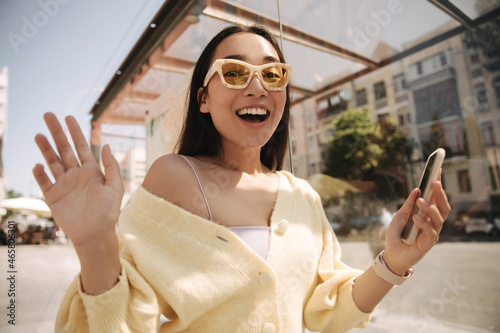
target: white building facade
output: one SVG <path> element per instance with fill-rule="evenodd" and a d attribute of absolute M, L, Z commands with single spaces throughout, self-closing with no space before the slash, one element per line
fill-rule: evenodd
<path fill-rule="evenodd" d="M 6 137 L 8 101 L 8 67 L 4 66 L 0 71 L 0 200 L 5 199 L 6 191 L 7 181 L 5 177 L 3 156 L 4 156 L 3 149 L 4 151 Z"/>

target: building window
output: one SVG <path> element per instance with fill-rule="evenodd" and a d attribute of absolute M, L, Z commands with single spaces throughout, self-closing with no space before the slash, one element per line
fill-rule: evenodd
<path fill-rule="evenodd" d="M 311 109 L 307 109 L 306 112 L 306 120 L 308 125 L 312 124 L 313 120 L 313 111 Z"/>
<path fill-rule="evenodd" d="M 459 188 L 459 192 L 462 193 L 468 193 L 472 192 L 470 176 L 470 174 L 468 170 L 459 170 L 457 173 L 458 182 Z"/>
<path fill-rule="evenodd" d="M 366 89 L 356 90 L 356 103 L 358 107 L 361 106 L 366 105 L 367 103 L 367 98 Z"/>
<path fill-rule="evenodd" d="M 437 59 L 436 57 L 431 57 L 422 61 L 422 69 L 424 74 L 432 71 L 437 68 L 438 68 Z"/>
<path fill-rule="evenodd" d="M 494 87 L 497 102 L 497 106 L 500 107 L 500 76 L 498 76 L 493 79 L 492 83 L 493 89 Z"/>
<path fill-rule="evenodd" d="M 483 137 L 484 145 L 489 146 L 495 145 L 495 140 L 494 133 L 493 122 L 489 121 L 481 124 L 481 129 Z"/>
<path fill-rule="evenodd" d="M 406 90 L 406 83 L 405 78 L 403 73 L 402 73 L 393 77 L 393 81 L 394 91 L 396 93 L 400 93 Z"/>
<path fill-rule="evenodd" d="M 499 169 L 497 165 L 495 169 L 493 166 L 489 166 L 489 170 L 490 182 L 492 186 L 492 190 L 497 190 L 498 188 L 497 176 L 499 173 Z"/>
<path fill-rule="evenodd" d="M 382 114 L 378 114 L 377 116 L 378 122 L 382 122 L 381 123 L 388 120 L 389 116 L 389 114 L 388 113 L 384 113 Z"/>
<path fill-rule="evenodd" d="M 437 56 L 439 57 L 440 65 L 443 66 L 447 65 L 447 61 L 446 54 L 443 52 L 442 52 Z"/>
<path fill-rule="evenodd" d="M 315 147 L 314 136 L 310 134 L 308 138 L 309 150 L 309 152 L 312 152 L 316 150 Z"/>
<path fill-rule="evenodd" d="M 386 82 L 382 81 L 374 84 L 375 98 L 376 100 L 380 100 L 381 99 L 386 98 L 386 92 L 385 83 Z"/>
<path fill-rule="evenodd" d="M 484 83 L 479 83 L 475 84 L 474 87 L 476 98 L 478 105 L 478 107 L 480 111 L 484 111 L 488 109 L 488 103 L 487 92 Z"/>
<path fill-rule="evenodd" d="M 422 66 L 422 62 L 420 61 L 416 63 L 417 73 L 418 74 L 422 74 L 423 72 Z"/>
<path fill-rule="evenodd" d="M 464 132 L 462 124 L 459 120 L 451 120 L 453 121 L 435 123 L 430 126 L 422 126 L 418 131 L 418 136 L 421 142 L 421 147 L 425 148 L 425 152 L 430 152 L 439 147 L 445 148 L 449 154 L 448 157 L 464 154 Z"/>
<path fill-rule="evenodd" d="M 471 74 L 473 79 L 474 78 L 475 78 L 483 76 L 483 73 L 482 68 L 478 68 L 478 69 L 473 70 Z"/>
<path fill-rule="evenodd" d="M 479 63 L 479 54 L 477 53 L 472 53 L 470 56 L 470 60 L 471 64 L 475 64 Z"/>
<path fill-rule="evenodd" d="M 398 123 L 399 126 L 403 126 L 407 124 L 408 122 L 408 114 L 409 114 L 406 106 L 402 106 L 397 109 L 397 113 Z"/>
<path fill-rule="evenodd" d="M 417 62 L 408 68 L 408 76 L 412 79 L 421 75 L 422 74 L 430 73 L 440 69 L 448 65 L 449 61 L 447 54 L 445 52 L 441 52 L 423 60 Z"/>
<path fill-rule="evenodd" d="M 404 115 L 400 114 L 398 116 L 398 125 L 400 126 L 404 126 L 405 124 L 405 122 Z"/>
<path fill-rule="evenodd" d="M 414 93 L 416 120 L 417 124 L 420 124 L 435 120 L 444 118 L 455 115 L 459 115 L 460 111 L 459 107 L 460 103 L 457 92 L 456 84 L 455 80 L 451 79 L 424 88 L 416 91 Z"/>

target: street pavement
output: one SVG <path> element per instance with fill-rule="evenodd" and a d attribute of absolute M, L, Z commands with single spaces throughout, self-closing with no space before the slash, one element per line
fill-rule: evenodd
<path fill-rule="evenodd" d="M 415 273 L 404 285 L 395 287 L 376 309 L 370 325 L 364 329 L 353 329 L 355 333 L 408 332 L 442 333 L 489 332 L 500 332 L 500 258 L 500 242 L 445 242 L 438 244 L 419 264 L 414 267 Z M 79 270 L 79 262 L 71 245 L 16 245 L 15 273 L 9 273 L 7 250 L 6 246 L 0 247 L 0 268 L 3 276 L 0 281 L 0 332 L 31 333 L 40 333 L 53 332 L 55 316 L 66 289 Z M 366 242 L 341 242 L 344 262 L 354 267 L 364 269 L 370 266 L 373 259 Z M 16 307 L 15 326 L 9 324 L 9 301 L 14 298 L 8 296 L 10 285 L 8 278 L 15 275 L 15 302 Z"/>

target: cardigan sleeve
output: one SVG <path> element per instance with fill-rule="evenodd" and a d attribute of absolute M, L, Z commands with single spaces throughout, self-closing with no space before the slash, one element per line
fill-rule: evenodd
<path fill-rule="evenodd" d="M 88 295 L 82 289 L 80 274 L 75 278 L 68 289 L 61 304 L 55 323 L 55 332 L 153 332 L 158 331 L 160 311 L 160 307 L 154 290 L 135 268 L 133 263 L 126 260 L 122 257 L 120 258 L 122 269 L 119 280 L 113 288 L 99 295 Z"/>
<path fill-rule="evenodd" d="M 317 207 L 322 226 L 323 240 L 323 246 L 317 269 L 318 282 L 311 296 L 307 301 L 304 312 L 304 320 L 307 328 L 312 331 L 331 332 L 344 332 L 356 327 L 362 328 L 369 324 L 371 313 L 363 313 L 356 305 L 352 296 L 352 288 L 354 281 L 363 271 L 354 269 L 342 263 L 340 259 L 341 253 L 340 245 L 324 213 L 319 196 L 315 192 L 315 203 Z"/>

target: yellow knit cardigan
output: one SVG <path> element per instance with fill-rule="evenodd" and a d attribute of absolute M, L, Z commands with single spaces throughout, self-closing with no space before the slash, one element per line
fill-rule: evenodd
<path fill-rule="evenodd" d="M 119 219 L 120 254 L 122 270 L 118 283 L 111 289 L 97 296 L 86 295 L 82 290 L 79 275 L 71 284 L 63 300 L 56 321 L 56 332 L 215 332 L 260 332 L 269 333 L 276 332 L 291 333 L 304 331 L 341 332 L 368 325 L 370 314 L 359 311 L 352 298 L 352 281 L 361 273 L 340 262 L 339 244 L 325 216 L 318 194 L 305 182 L 284 171 L 279 171 L 280 185 L 270 224 L 271 231 L 268 257 L 263 259 L 227 228 L 192 214 L 158 197 L 139 187 Z M 160 324 L 160 314 L 169 320 Z"/>

